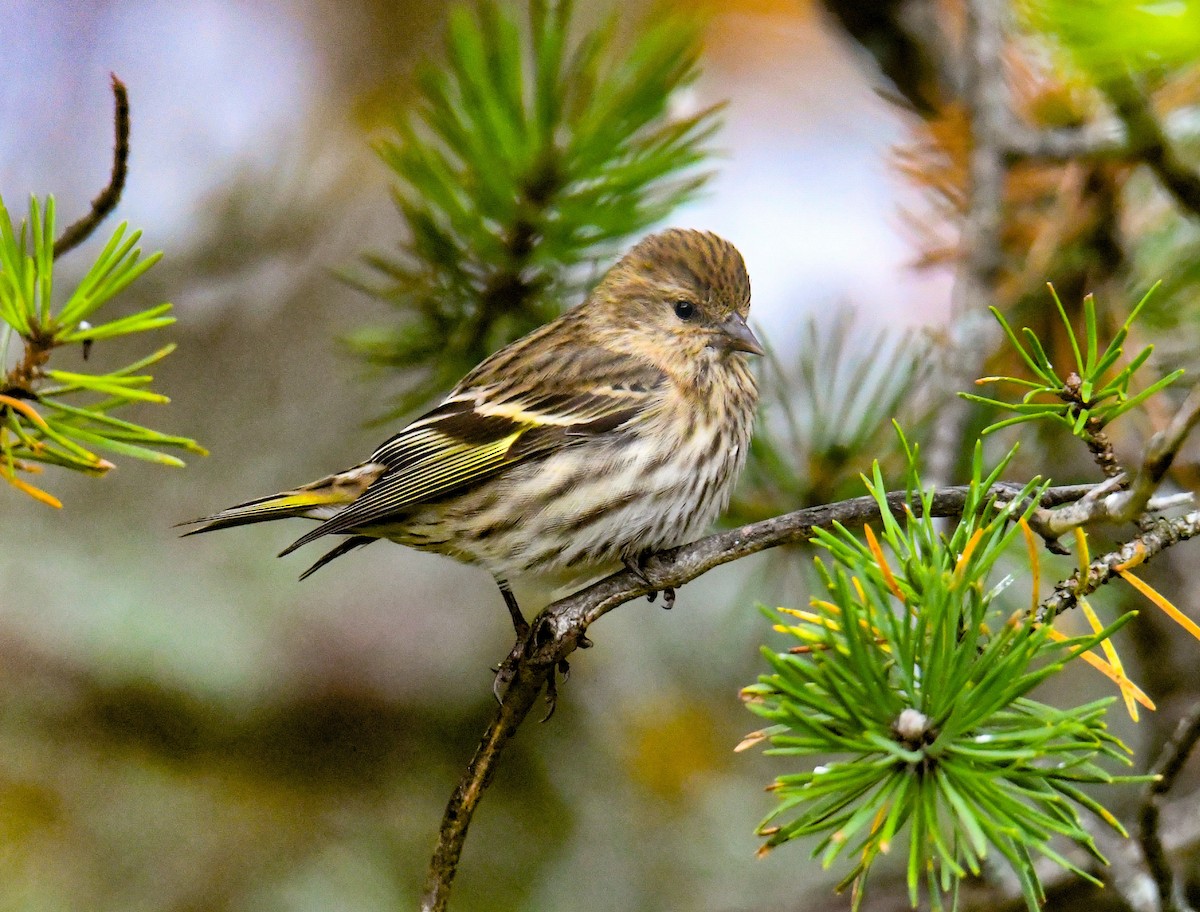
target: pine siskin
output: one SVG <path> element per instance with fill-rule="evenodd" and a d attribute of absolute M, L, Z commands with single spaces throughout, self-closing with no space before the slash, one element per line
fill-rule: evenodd
<path fill-rule="evenodd" d="M 292 490 L 240 504 L 195 522 L 204 524 L 188 534 L 288 517 L 305 517 L 323 521 L 284 550 L 283 555 L 328 534 L 346 538 L 305 572 L 302 578 L 338 556 L 382 538 L 486 567 L 496 579 L 520 636 L 527 629 L 508 580 L 529 575 L 563 586 L 627 565 L 636 572 L 644 556 L 697 538 L 725 507 L 747 454 L 758 393 L 742 353 L 763 353 L 746 322 L 751 290 L 742 257 L 733 245 L 711 233 L 674 229 L 643 238 L 605 276 L 584 303 L 494 354 L 469 373 L 440 404 L 382 444 L 366 462 Z"/>

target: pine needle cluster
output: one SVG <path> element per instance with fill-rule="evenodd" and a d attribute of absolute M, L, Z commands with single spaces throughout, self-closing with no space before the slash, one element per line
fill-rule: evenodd
<path fill-rule="evenodd" d="M 1083 636 L 1067 637 L 1036 623 L 1030 612 L 1001 609 L 999 597 L 1013 578 L 993 579 L 997 561 L 1014 538 L 1040 485 L 1035 481 L 1002 506 L 986 496 L 1009 460 L 985 475 L 977 447 L 970 496 L 959 525 L 944 537 L 930 517 L 932 492 L 921 490 L 913 449 L 908 477 L 910 500 L 923 506 L 899 520 L 890 513 L 879 467 L 867 484 L 884 517 L 878 537 L 868 525 L 860 536 L 842 527 L 815 535 L 829 559 L 816 562 L 824 589 L 807 610 L 778 609 L 776 629 L 799 643 L 783 652 L 763 649 L 772 670 L 743 692 L 749 709 L 773 724 L 747 738 L 744 747 L 768 740 L 768 753 L 789 759 L 820 758 L 818 765 L 779 776 L 771 788 L 779 802 L 760 828 L 767 849 L 806 835 L 819 837 L 812 853 L 827 866 L 845 855 L 854 858 L 842 886 L 853 885 L 857 908 L 873 864 L 896 845 L 906 852 L 910 901 L 917 907 L 923 888 L 936 908 L 995 851 L 1013 866 L 1031 911 L 1045 899 L 1032 860 L 1039 854 L 1096 883 L 1095 878 L 1061 853 L 1053 840 L 1065 838 L 1103 862 L 1079 811 L 1089 810 L 1123 834 L 1119 822 L 1084 790 L 1094 784 L 1131 780 L 1109 772 L 1096 761 L 1129 762 L 1128 751 L 1106 728 L 1105 714 L 1112 697 L 1063 710 L 1031 698 L 1031 692 L 1077 657 L 1106 641 L 1131 615 Z"/>
<path fill-rule="evenodd" d="M 693 14 L 659 14 L 640 25 L 630 43 L 620 41 L 618 9 L 599 27 L 573 40 L 572 2 L 531 2 L 527 30 L 509 6 L 487 0 L 452 11 L 445 42 L 445 64 L 427 66 L 418 77 L 419 99 L 397 117 L 394 136 L 380 143 L 378 153 L 394 174 L 394 198 L 408 233 L 397 252 L 365 256 L 371 274 L 349 280 L 394 305 L 399 317 L 392 326 L 359 330 L 348 341 L 368 361 L 400 370 L 404 381 L 395 414 L 416 408 L 498 348 L 558 315 L 579 291 L 598 278 L 594 265 L 606 261 L 621 243 L 659 221 L 702 188 L 709 175 L 696 169 L 707 153 L 704 144 L 719 125 L 715 107 L 676 115 L 678 92 L 697 78 L 701 21 Z"/>
<path fill-rule="evenodd" d="M 160 432 L 114 416 L 115 411 L 135 403 L 166 403 L 168 397 L 149 389 L 153 378 L 144 371 L 174 350 L 171 344 L 113 371 L 68 371 L 47 366 L 53 349 L 76 345 L 86 358 L 93 345 L 124 336 L 159 329 L 175 322 L 167 302 L 130 314 L 107 318 L 108 305 L 161 258 L 160 252 L 143 258 L 138 243 L 142 234 L 121 223 L 73 292 L 59 305 L 54 300 L 55 208 L 52 196 L 43 204 L 32 198 L 28 219 L 17 229 L 0 199 L 0 364 L 0 478 L 47 505 L 60 507 L 60 500 L 27 480 L 46 464 L 95 475 L 105 474 L 114 465 L 94 451 L 99 450 L 167 465 L 182 466 L 182 461 L 162 449 L 179 449 L 201 454 L 206 451 L 190 439 Z"/>

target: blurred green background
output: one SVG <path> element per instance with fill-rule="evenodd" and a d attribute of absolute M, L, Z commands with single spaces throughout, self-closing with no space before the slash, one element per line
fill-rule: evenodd
<path fill-rule="evenodd" d="M 393 389 L 337 345 L 339 335 L 388 318 L 387 307 L 332 277 L 368 250 L 387 250 L 403 231 L 388 197 L 389 174 L 369 148 L 391 110 L 410 94 L 413 63 L 436 52 L 447 9 L 442 2 L 204 0 L 194 3 L 7 0 L 0 36 L 0 193 L 17 212 L 28 194 L 55 193 L 63 222 L 83 211 L 108 174 L 111 134 L 108 72 L 127 83 L 134 116 L 129 184 L 117 216 L 146 231 L 145 246 L 167 256 L 134 290 L 135 303 L 175 302 L 179 322 L 166 333 L 180 348 L 155 371 L 172 405 L 139 415 L 157 427 L 194 437 L 212 452 L 180 472 L 127 461 L 101 481 L 54 471 L 44 481 L 67 505 L 61 512 L 0 490 L 0 910 L 369 910 L 413 907 L 444 804 L 493 709 L 490 668 L 512 644 L 508 618 L 488 574 L 435 557 L 383 546 L 344 559 L 299 585 L 306 558 L 274 560 L 292 531 L 272 525 L 180 541 L 173 524 L 359 462 L 388 431 L 366 423 L 386 410 Z M 804 601 L 757 557 L 717 571 L 681 591 L 673 613 L 639 601 L 611 614 L 590 632 L 597 647 L 576 657 L 553 722 L 520 732 L 472 828 L 451 903 L 456 910 L 765 910 L 827 907 L 830 881 L 791 847 L 756 861 L 754 827 L 772 804 L 761 788 L 779 771 L 766 758 L 731 750 L 756 723 L 736 697 L 763 667 L 757 646 L 770 636 L 756 600 Z M 807 315 L 853 304 L 869 325 L 939 324 L 948 310 L 949 270 L 909 270 L 918 250 L 896 214 L 913 196 L 887 168 L 886 150 L 904 135 L 898 115 L 872 89 L 847 46 L 806 2 L 746 0 L 721 4 L 709 30 L 701 80 L 683 106 L 729 99 L 714 182 L 671 223 L 715 230 L 742 248 L 754 283 L 753 320 L 785 362 L 802 342 Z M 98 344 L 92 359 L 115 365 L 145 350 Z M 59 265 L 77 277 L 106 233 Z M 579 18 L 597 20 L 608 0 L 585 0 Z"/>

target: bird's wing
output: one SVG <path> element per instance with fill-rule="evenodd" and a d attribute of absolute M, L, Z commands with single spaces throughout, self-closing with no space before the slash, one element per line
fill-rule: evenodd
<path fill-rule="evenodd" d="M 659 369 L 638 359 L 587 350 L 567 356 L 572 365 L 557 385 L 545 378 L 534 386 L 500 382 L 457 388 L 446 401 L 379 446 L 369 463 L 387 467 L 354 503 L 291 544 L 283 555 L 326 534 L 345 533 L 383 524 L 415 505 L 464 490 L 517 463 L 632 425 L 659 401 L 667 378 Z"/>

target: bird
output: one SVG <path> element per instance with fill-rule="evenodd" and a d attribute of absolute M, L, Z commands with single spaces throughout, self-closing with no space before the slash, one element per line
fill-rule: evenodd
<path fill-rule="evenodd" d="M 759 395 L 747 358 L 764 350 L 747 323 L 751 288 L 744 260 L 735 245 L 711 232 L 674 228 L 646 236 L 618 260 L 580 304 L 496 352 L 468 373 L 440 402 L 382 443 L 366 461 L 290 490 L 245 502 L 181 525 L 196 525 L 191 534 L 297 516 L 319 522 L 280 553 L 280 557 L 328 535 L 342 540 L 304 572 L 301 579 L 348 552 L 383 539 L 485 567 L 496 580 L 520 643 L 529 629 L 512 589 L 512 580 L 533 577 L 553 587 L 580 584 L 626 566 L 645 581 L 640 569 L 649 554 L 699 538 L 726 506 L 748 453 Z M 674 592 L 663 590 L 668 608 Z"/>

